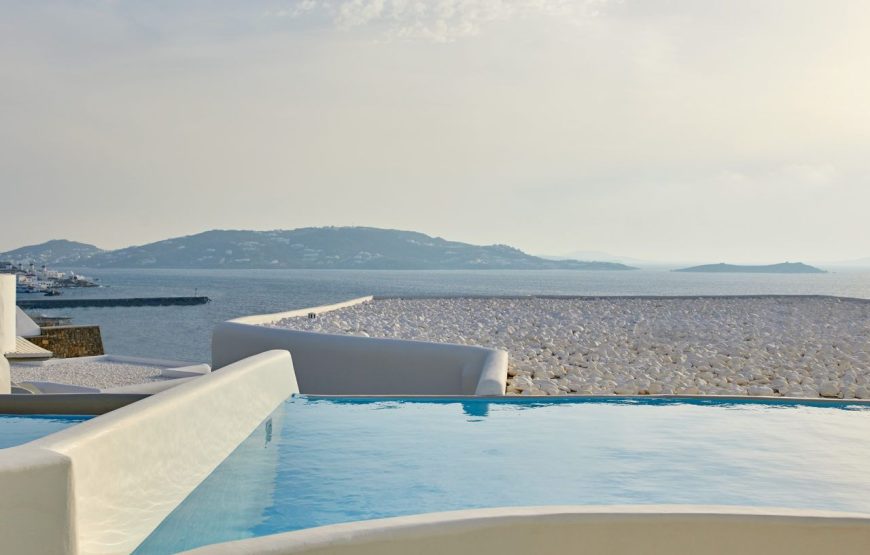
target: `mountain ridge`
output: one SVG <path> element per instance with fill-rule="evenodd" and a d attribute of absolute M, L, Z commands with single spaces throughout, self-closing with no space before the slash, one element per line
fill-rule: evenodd
<path fill-rule="evenodd" d="M 92 249 L 89 256 L 80 256 L 74 260 L 78 265 L 99 268 L 255 269 L 268 268 L 299 269 L 564 269 L 587 270 L 629 270 L 634 268 L 620 263 L 568 260 L 554 261 L 531 255 L 513 247 L 501 244 L 480 246 L 431 236 L 418 232 L 365 227 L 309 227 L 289 230 L 256 231 L 248 230 L 214 230 L 113 250 L 104 250 L 82 243 L 75 244 Z M 46 246 L 55 241 L 0 253 L 0 260 L 12 259 L 13 253 L 17 262 L 27 262 L 22 257 L 29 255 L 41 263 L 54 265 L 69 264 L 66 258 L 52 259 Z"/>
<path fill-rule="evenodd" d="M 12 262 L 18 264 L 27 264 L 32 263 L 39 266 L 44 265 L 65 265 L 78 263 L 104 251 L 94 245 L 65 239 L 53 239 L 40 244 L 23 246 L 0 254 L 0 260 Z"/>

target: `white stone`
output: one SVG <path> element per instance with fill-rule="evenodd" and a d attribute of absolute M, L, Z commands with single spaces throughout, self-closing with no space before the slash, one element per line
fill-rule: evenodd
<path fill-rule="evenodd" d="M 594 300 L 529 298 L 507 299 L 444 298 L 440 299 L 385 299 L 318 315 L 317 319 L 298 318 L 283 320 L 272 325 L 310 331 L 484 345 L 508 350 L 511 358 L 509 391 L 561 393 L 574 390 L 608 394 L 633 391 L 655 393 L 687 392 L 745 394 L 750 391 L 776 394 L 844 397 L 865 395 L 870 384 L 870 358 L 866 322 L 870 321 L 870 303 L 816 298 L 732 298 L 660 299 L 628 298 Z"/>
<path fill-rule="evenodd" d="M 836 382 L 828 381 L 823 383 L 819 389 L 819 393 L 822 397 L 835 398 L 839 396 L 840 392 L 840 386 Z"/>
<path fill-rule="evenodd" d="M 750 396 L 774 396 L 775 394 L 774 390 L 770 387 L 757 385 L 753 385 L 748 388 L 747 391 Z"/>

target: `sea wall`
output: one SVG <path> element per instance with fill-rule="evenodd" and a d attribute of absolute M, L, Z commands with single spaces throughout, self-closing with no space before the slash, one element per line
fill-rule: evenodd
<path fill-rule="evenodd" d="M 4 552 L 27 554 L 128 554 L 283 401 L 297 391 L 291 356 L 287 352 L 275 351 L 263 353 L 229 366 L 219 373 L 210 373 L 98 417 L 21 446 L 0 451 L 0 531 Z"/>
<path fill-rule="evenodd" d="M 103 355 L 104 349 L 99 326 L 93 325 L 83 325 L 81 326 L 67 326 L 41 327 L 41 335 L 28 339 L 33 343 L 52 352 L 56 358 L 70 358 Z"/>
<path fill-rule="evenodd" d="M 869 515 L 800 510 L 694 506 L 650 506 L 583 506 L 480 509 L 347 523 L 203 547 L 185 552 L 189 555 L 228 555 L 236 553 L 282 555 L 402 555 L 409 553 L 468 555 L 563 555 L 567 553 L 605 553 L 609 555 L 664 555 L 681 554 L 704 555 L 816 555 L 820 553 L 865 553 L 870 542 L 870 519 Z"/>
<path fill-rule="evenodd" d="M 86 298 L 50 299 L 31 299 L 20 301 L 19 306 L 26 309 L 47 309 L 93 307 L 117 307 L 150 306 L 185 306 L 205 304 L 211 301 L 208 297 L 200 296 L 192 297 L 156 297 L 134 298 Z"/>

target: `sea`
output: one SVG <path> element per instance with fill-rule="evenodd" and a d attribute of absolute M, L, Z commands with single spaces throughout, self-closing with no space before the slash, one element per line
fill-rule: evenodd
<path fill-rule="evenodd" d="M 90 297 L 209 296 L 211 302 L 196 306 L 76 308 L 31 311 L 36 314 L 71 317 L 73 324 L 95 324 L 100 326 L 106 353 L 167 359 L 189 362 L 209 362 L 211 333 L 217 323 L 240 316 L 277 312 L 332 303 L 366 295 L 401 296 L 488 295 L 496 296 L 533 295 L 617 296 L 765 295 L 772 294 L 803 295 L 829 295 L 870 299 L 870 269 L 841 269 L 822 274 L 782 274 L 682 273 L 659 268 L 628 271 L 524 270 L 439 271 L 349 270 L 226 270 L 100 269 L 75 268 L 75 272 L 99 280 L 100 288 L 64 289 L 63 298 Z M 21 295 L 22 298 L 41 298 L 34 295 Z"/>

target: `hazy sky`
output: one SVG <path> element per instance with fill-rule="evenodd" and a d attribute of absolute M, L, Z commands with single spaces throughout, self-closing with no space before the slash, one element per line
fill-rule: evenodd
<path fill-rule="evenodd" d="M 473 243 L 508 243 L 534 253 L 554 254 L 594 249 L 646 259 L 717 261 L 837 260 L 870 256 L 870 4 L 867 0 L 475 0 L 130 1 L 0 2 L 0 184 L 3 210 L 0 250 L 61 236 L 116 248 L 214 228 L 270 229 L 328 225 L 363 225 L 409 229 Z"/>

